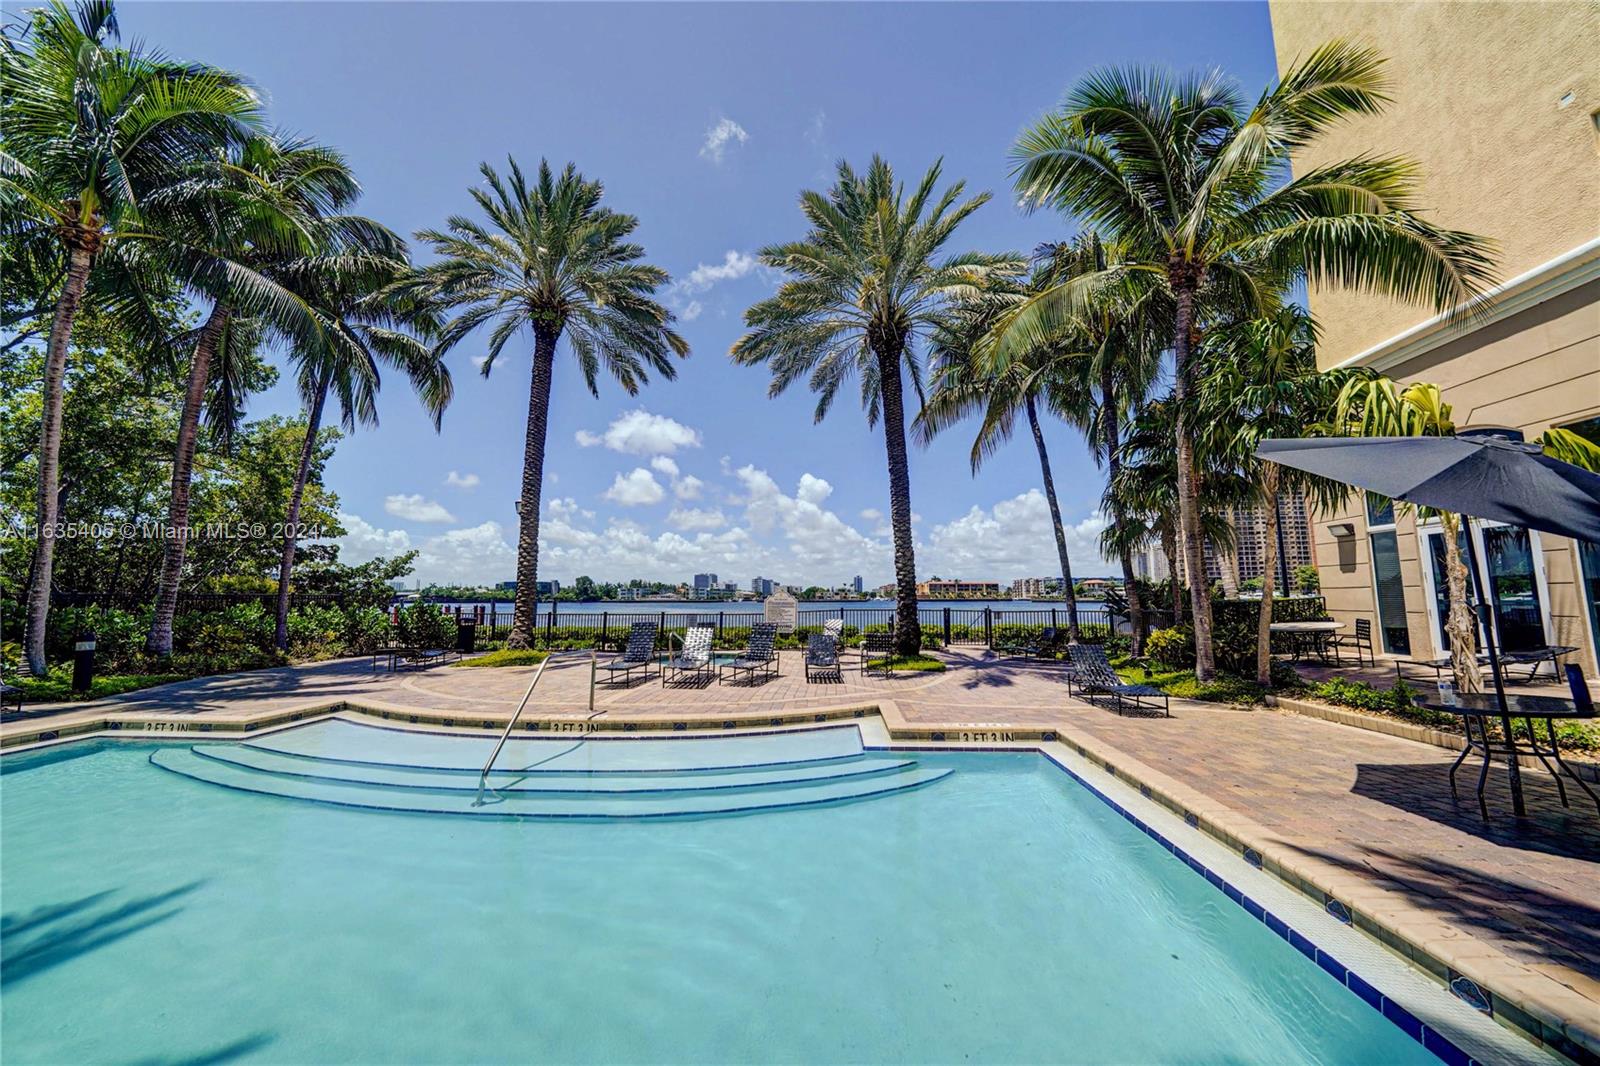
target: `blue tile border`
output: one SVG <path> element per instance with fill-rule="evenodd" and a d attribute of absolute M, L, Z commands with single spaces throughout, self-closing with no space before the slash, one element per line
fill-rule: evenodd
<path fill-rule="evenodd" d="M 1426 1026 L 1406 1008 L 1382 995 L 1377 989 L 1317 945 L 1311 939 L 1251 898 L 1169 840 L 1157 830 L 1091 784 L 1076 772 L 1047 756 L 1046 761 L 1064 773 L 1195 871 L 1250 915 L 1293 946 L 1356 996 L 1442 1061 L 1451 1064 L 1469 1064 L 1474 1061 L 1447 1037 Z M 1186 825 L 1197 828 L 1199 819 L 1191 812 L 1185 812 Z M 1344 907 L 1336 900 L 1327 900 L 1330 915 L 1334 906 Z M 1452 981 L 1451 991 L 1465 1000 Z M 1475 984 L 1472 990 L 1486 996 Z"/>

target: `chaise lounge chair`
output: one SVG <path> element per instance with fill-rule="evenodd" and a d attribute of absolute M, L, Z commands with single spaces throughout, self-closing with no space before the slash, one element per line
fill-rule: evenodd
<path fill-rule="evenodd" d="M 842 682 L 842 667 L 840 662 L 837 643 L 830 634 L 814 634 L 809 637 L 804 661 L 805 677 L 808 683 L 819 678 L 827 680 Z"/>
<path fill-rule="evenodd" d="M 1118 715 L 1124 713 L 1124 707 L 1151 711 L 1160 710 L 1165 716 L 1170 717 L 1169 696 L 1156 686 L 1124 683 L 1111 666 L 1102 648 L 1097 645 L 1073 644 L 1068 649 L 1073 668 L 1068 677 L 1069 695 L 1073 694 L 1074 685 L 1091 702 L 1095 696 L 1109 696 Z M 1162 702 L 1158 708 L 1153 701 L 1158 699 Z"/>
<path fill-rule="evenodd" d="M 747 682 L 753 682 L 758 673 L 767 676 L 778 676 L 778 658 L 774 647 L 776 624 L 768 622 L 759 622 L 752 625 L 746 651 L 738 658 L 721 666 L 718 672 L 718 684 L 722 683 L 723 676 L 730 672 L 736 675 L 743 674 Z"/>
<path fill-rule="evenodd" d="M 892 664 L 894 656 L 894 638 L 892 632 L 870 632 L 863 635 L 861 649 L 860 671 L 864 675 L 868 673 L 872 663 L 880 663 L 877 669 L 881 669 L 886 678 L 892 674 Z"/>
<path fill-rule="evenodd" d="M 714 672 L 712 656 L 712 643 L 716 627 L 709 624 L 696 624 L 688 627 L 678 655 L 668 659 L 663 668 L 662 675 L 663 686 L 675 681 L 709 681 Z"/>
<path fill-rule="evenodd" d="M 643 679 L 648 679 L 650 666 L 655 662 L 655 649 L 657 626 L 656 622 L 636 622 L 631 625 L 623 656 L 598 664 L 598 669 L 607 672 L 609 683 L 615 683 L 620 672 L 624 684 L 630 683 L 633 671 L 641 671 Z"/>

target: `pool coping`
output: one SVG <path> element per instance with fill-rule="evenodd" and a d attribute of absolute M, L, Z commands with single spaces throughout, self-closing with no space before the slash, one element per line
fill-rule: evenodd
<path fill-rule="evenodd" d="M 1293 853 L 1293 845 L 1220 802 L 1106 744 L 1062 726 L 962 722 L 947 724 L 907 720 L 895 700 L 879 698 L 865 703 L 782 712 L 738 711 L 707 718 L 668 715 L 635 718 L 538 713 L 519 721 L 515 736 L 584 732 L 706 734 L 764 728 L 773 729 L 855 720 L 864 726 L 878 718 L 892 747 L 937 744 L 940 750 L 1034 751 L 1051 759 L 1049 745 L 1057 743 L 1110 774 L 1324 909 L 1338 908 L 1351 917 L 1350 925 L 1432 978 L 1434 982 L 1531 1042 L 1584 1066 L 1600 1066 L 1600 1011 L 1592 1000 L 1378 886 L 1312 856 Z M 50 728 L 14 732 L 0 740 L 0 751 L 11 753 L 93 738 L 153 739 L 252 735 L 344 713 L 426 728 L 504 729 L 505 720 L 432 711 L 364 698 L 357 700 L 319 700 L 255 715 L 209 716 L 204 720 L 142 712 L 115 712 Z"/>

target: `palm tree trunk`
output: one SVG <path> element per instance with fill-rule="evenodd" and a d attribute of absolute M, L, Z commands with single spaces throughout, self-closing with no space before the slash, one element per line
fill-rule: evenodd
<path fill-rule="evenodd" d="M 1209 681 L 1215 677 L 1210 590 L 1205 574 L 1202 537 L 1194 465 L 1194 452 L 1188 409 L 1190 363 L 1196 322 L 1196 295 L 1201 279 L 1201 271 L 1191 263 L 1176 261 L 1169 266 L 1170 281 L 1176 304 L 1176 319 L 1174 333 L 1177 481 L 1182 547 L 1189 586 L 1192 622 L 1195 634 L 1197 681 Z"/>
<path fill-rule="evenodd" d="M 1106 454 L 1108 484 L 1117 485 L 1120 468 L 1120 431 L 1116 401 L 1116 389 L 1110 365 L 1103 365 L 1100 382 L 1102 435 Z M 1130 552 L 1124 547 L 1118 552 L 1124 583 L 1124 596 L 1128 606 L 1130 627 L 1132 631 L 1132 653 L 1136 656 L 1142 655 L 1146 624 L 1141 598 L 1133 571 Z M 1118 506 L 1113 496 L 1112 520 L 1121 522 Z"/>
<path fill-rule="evenodd" d="M 1216 545 L 1216 552 L 1219 565 L 1219 573 L 1224 597 L 1228 599 L 1239 599 L 1240 590 L 1237 543 L 1225 545 Z"/>
<path fill-rule="evenodd" d="M 1162 551 L 1169 569 L 1169 589 L 1171 601 L 1172 625 L 1180 625 L 1183 620 L 1183 586 L 1179 577 L 1179 563 L 1180 559 L 1177 549 L 1176 525 L 1171 520 L 1162 521 L 1160 532 Z"/>
<path fill-rule="evenodd" d="M 542 472 L 546 444 L 548 413 L 552 382 L 554 357 L 559 332 L 536 331 L 521 488 L 516 580 L 512 628 L 507 643 L 509 648 L 533 648 L 536 625 L 538 555 L 538 540 L 542 491 Z"/>
<path fill-rule="evenodd" d="M 193 461 L 211 364 L 231 314 L 225 304 L 216 303 L 199 333 L 193 355 L 179 427 L 172 479 L 167 529 L 163 541 L 163 558 L 151 626 L 146 643 L 147 652 L 162 657 L 171 656 L 173 644 L 173 624 L 184 562 L 188 532 Z"/>
<path fill-rule="evenodd" d="M 1262 580 L 1262 600 L 1259 613 L 1257 643 L 1257 682 L 1267 688 L 1271 683 L 1271 628 L 1273 613 L 1273 601 L 1277 572 L 1279 519 L 1276 504 L 1281 473 L 1280 466 L 1267 461 L 1263 466 L 1260 485 L 1263 496 L 1268 502 L 1264 509 L 1265 518 L 1264 539 L 1264 570 Z"/>
<path fill-rule="evenodd" d="M 1042 433 L 1033 396 L 1029 395 L 1025 400 L 1025 407 L 1040 463 L 1043 484 L 1051 515 L 1063 583 L 1064 597 L 1067 609 L 1069 641 L 1078 644 L 1081 639 L 1077 601 L 1064 529 L 1045 442 Z"/>
<path fill-rule="evenodd" d="M 883 425 L 891 496 L 891 523 L 894 546 L 896 586 L 896 653 L 902 656 L 914 656 L 921 651 L 921 635 L 916 588 L 916 574 L 912 528 L 908 462 L 905 437 L 900 360 L 901 351 L 898 346 L 884 345 L 875 349 L 878 356 Z"/>
<path fill-rule="evenodd" d="M 69 266 L 56 306 L 49 336 L 43 386 L 37 503 L 36 545 L 30 576 L 24 644 L 29 673 L 41 677 L 46 675 L 45 640 L 53 577 L 54 528 L 59 520 L 59 461 L 64 405 L 64 379 L 71 333 L 93 263 L 94 246 L 78 243 L 69 248 Z"/>
<path fill-rule="evenodd" d="M 308 422 L 288 511 L 278 580 L 274 645 L 280 650 L 287 650 L 288 643 L 287 622 L 290 592 L 290 578 L 296 554 L 296 533 L 305 487 L 316 448 L 318 435 L 329 384 L 329 375 L 325 372 L 319 380 L 316 395 L 308 414 Z"/>
<path fill-rule="evenodd" d="M 1484 688 L 1476 657 L 1477 626 L 1467 597 L 1468 575 L 1459 546 L 1461 524 L 1457 515 L 1447 512 L 1439 514 L 1445 543 L 1448 609 L 1446 628 L 1451 644 L 1450 655 L 1457 692 L 1480 693 Z"/>

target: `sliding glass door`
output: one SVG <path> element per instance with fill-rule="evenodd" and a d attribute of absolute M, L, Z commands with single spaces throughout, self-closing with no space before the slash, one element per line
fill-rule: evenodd
<path fill-rule="evenodd" d="M 1391 654 L 1407 655 L 1411 653 L 1393 504 L 1390 500 L 1367 494 L 1367 514 L 1378 622 L 1384 651 Z"/>
<path fill-rule="evenodd" d="M 1546 645 L 1545 602 L 1537 554 L 1540 549 L 1536 536 L 1520 527 L 1475 524 L 1476 543 L 1487 589 L 1492 602 L 1497 644 L 1505 652 L 1534 650 Z M 1452 647 L 1445 628 L 1448 612 L 1448 588 L 1445 575 L 1445 547 L 1443 533 L 1436 527 L 1423 535 L 1427 570 L 1431 586 L 1430 618 L 1438 649 L 1445 655 Z M 1458 540 L 1464 563 L 1468 560 L 1464 533 Z M 1481 649 L 1483 636 L 1480 621 L 1478 639 Z"/>

